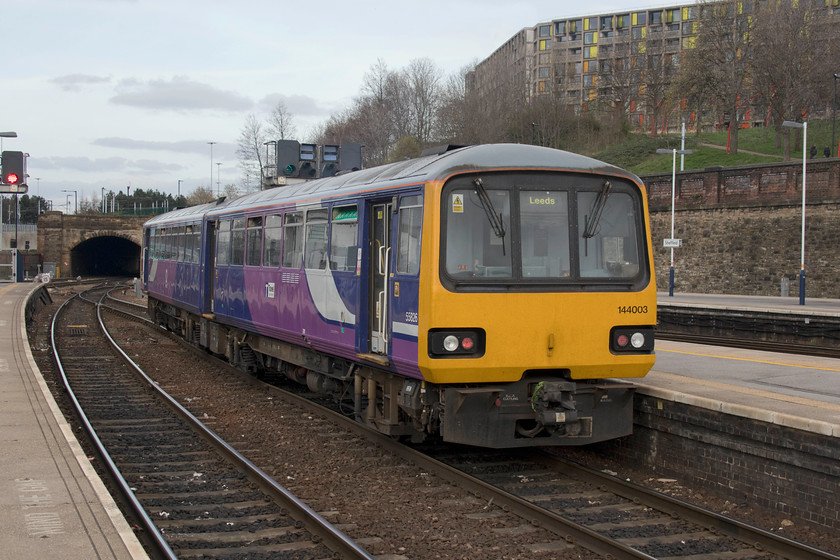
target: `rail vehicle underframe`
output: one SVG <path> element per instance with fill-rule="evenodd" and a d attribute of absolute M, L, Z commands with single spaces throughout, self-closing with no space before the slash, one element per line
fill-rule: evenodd
<path fill-rule="evenodd" d="M 504 448 L 550 445 L 578 446 L 630 435 L 633 423 L 633 388 L 628 384 L 603 380 L 573 381 L 564 370 L 526 372 L 520 380 L 511 383 L 440 385 L 400 375 L 373 364 L 330 355 L 305 347 L 219 323 L 211 316 L 201 316 L 149 297 L 149 311 L 152 318 L 191 343 L 224 357 L 237 368 L 259 375 L 279 373 L 291 380 L 306 385 L 314 393 L 352 396 L 353 415 L 357 420 L 391 436 L 408 438 L 416 442 L 438 435 L 445 441 L 485 447 Z"/>

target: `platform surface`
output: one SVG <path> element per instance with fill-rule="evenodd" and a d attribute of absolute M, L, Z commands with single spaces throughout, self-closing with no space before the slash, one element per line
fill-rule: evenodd
<path fill-rule="evenodd" d="M 57 406 L 33 359 L 27 339 L 24 319 L 26 298 L 38 285 L 29 283 L 0 284 L 0 528 L 0 558 L 43 560 L 140 559 L 148 557 L 92 467 Z"/>
<path fill-rule="evenodd" d="M 640 392 L 684 403 L 832 436 L 840 438 L 840 360 L 828 358 L 657 340 L 656 345 L 656 363 L 649 374 L 636 382 Z M 799 305 L 798 298 L 686 294 L 675 293 L 673 297 L 661 292 L 658 296 L 658 304 L 709 309 L 735 309 L 756 312 L 789 313 L 795 315 L 840 315 L 840 300 L 807 298 L 805 306 Z"/>
<path fill-rule="evenodd" d="M 695 307 L 708 309 L 713 308 L 763 311 L 768 312 L 797 314 L 840 315 L 840 299 L 812 298 L 805 297 L 805 305 L 800 305 L 798 297 L 753 296 L 710 294 L 676 293 L 670 297 L 667 292 L 658 292 L 657 297 L 658 305 L 664 306 Z"/>

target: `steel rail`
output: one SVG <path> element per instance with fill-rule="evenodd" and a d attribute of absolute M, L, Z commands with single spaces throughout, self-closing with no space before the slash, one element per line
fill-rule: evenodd
<path fill-rule="evenodd" d="M 370 554 L 268 475 L 252 462 L 241 454 L 211 430 L 156 383 L 123 351 L 111 336 L 104 324 L 101 314 L 101 306 L 97 306 L 97 313 L 103 333 L 115 350 L 129 366 L 155 390 L 165 401 L 207 441 L 228 460 L 237 466 L 257 485 L 267 494 L 271 496 L 287 509 L 291 517 L 301 522 L 309 532 L 320 537 L 323 544 L 344 559 L 375 560 Z M 109 311 L 121 312 L 106 306 Z"/>
<path fill-rule="evenodd" d="M 51 323 L 50 337 L 56 363 L 63 384 L 86 433 L 102 458 L 110 474 L 116 483 L 121 494 L 128 503 L 149 537 L 157 548 L 162 557 L 171 560 L 177 560 L 177 556 L 164 539 L 144 508 L 136 497 L 103 444 L 95 430 L 87 417 L 71 387 L 63 366 L 56 343 L 56 327 L 61 314 L 75 298 L 85 301 L 80 294 L 76 294 L 63 303 L 56 312 Z"/>
<path fill-rule="evenodd" d="M 803 559 L 840 560 L 838 556 L 792 540 L 684 501 L 598 471 L 572 460 L 558 456 L 546 450 L 540 450 L 541 458 L 553 467 L 560 467 L 560 471 L 569 476 L 643 505 L 697 524 L 717 534 L 726 535 L 753 546 L 756 550 L 776 554 L 789 559 Z"/>

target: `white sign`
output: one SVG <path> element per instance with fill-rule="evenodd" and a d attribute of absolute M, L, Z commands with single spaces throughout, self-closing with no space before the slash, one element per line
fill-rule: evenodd
<path fill-rule="evenodd" d="M 680 248 L 682 245 L 682 240 L 680 239 L 669 238 L 664 239 L 663 248 Z"/>

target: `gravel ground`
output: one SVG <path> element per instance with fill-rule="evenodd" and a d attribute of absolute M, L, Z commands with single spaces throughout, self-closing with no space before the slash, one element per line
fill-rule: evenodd
<path fill-rule="evenodd" d="M 268 473 L 354 538 L 367 537 L 362 546 L 383 559 L 469 559 L 478 558 L 511 559 L 595 558 L 589 552 L 549 544 L 557 538 L 549 533 L 534 535 L 535 530 L 492 505 L 483 503 L 464 491 L 425 473 L 412 464 L 403 464 L 366 441 L 335 428 L 325 420 L 278 399 L 265 389 L 250 389 L 240 381 L 238 375 L 222 364 L 207 363 L 193 351 L 180 352 L 177 345 L 163 336 L 141 332 L 133 327 L 119 330 L 118 338 L 125 337 L 129 344 L 128 353 L 163 387 Z M 840 537 L 794 523 L 775 513 L 768 514 L 745 504 L 736 504 L 685 485 L 675 478 L 658 478 L 577 448 L 568 453 L 586 464 L 758 526 L 836 553 L 840 552 Z M 49 370 L 49 356 L 36 350 L 46 347 L 43 311 L 30 331 L 31 342 L 42 369 Z"/>

